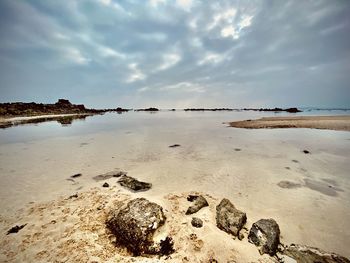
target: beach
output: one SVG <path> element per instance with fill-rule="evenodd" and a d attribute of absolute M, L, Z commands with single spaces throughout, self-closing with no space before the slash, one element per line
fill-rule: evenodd
<path fill-rule="evenodd" d="M 136 113 L 119 114 L 112 113 L 90 117 L 82 121 L 73 122 L 70 126 L 63 126 L 55 122 L 47 122 L 34 125 L 17 126 L 2 130 L 0 134 L 1 210 L 0 226 L 2 235 L 0 242 L 0 261 L 5 262 L 207 262 L 212 258 L 220 262 L 276 262 L 275 258 L 265 255 L 261 256 L 255 246 L 247 241 L 248 232 L 242 230 L 244 238 L 240 240 L 217 228 L 215 221 L 215 208 L 223 198 L 227 198 L 239 209 L 247 214 L 247 230 L 260 218 L 274 218 L 279 225 L 281 232 L 281 243 L 288 245 L 292 243 L 308 245 L 349 257 L 350 236 L 347 230 L 350 226 L 350 180 L 348 176 L 350 149 L 350 134 L 346 131 L 307 129 L 234 129 L 226 127 L 228 122 L 277 116 L 272 113 L 231 112 L 197 113 L 182 112 Z M 105 223 L 110 212 L 123 206 L 127 202 L 138 197 L 143 197 L 162 206 L 167 219 L 163 229 L 173 237 L 175 252 L 168 257 L 133 257 L 122 247 L 115 246 Z M 132 192 L 117 183 L 117 178 L 96 181 L 93 177 L 115 171 L 124 171 L 130 176 L 152 184 L 152 189 L 142 192 Z M 203 219 L 203 228 L 194 228 L 191 224 L 192 216 L 184 215 L 190 203 L 185 198 L 190 194 L 202 194 L 210 204 L 193 215 Z M 28 224 L 16 234 L 5 235 L 12 226 Z M 109 188 L 101 187 L 105 182 L 109 184 Z M 79 178 L 70 177 L 80 173 Z M 175 144 L 179 147 L 169 147 Z"/>

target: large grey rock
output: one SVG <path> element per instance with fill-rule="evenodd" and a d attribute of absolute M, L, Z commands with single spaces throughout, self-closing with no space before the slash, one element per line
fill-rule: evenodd
<path fill-rule="evenodd" d="M 280 231 L 279 227 L 277 223 L 274 219 L 261 219 L 254 223 L 251 228 L 248 237 L 249 242 L 254 244 L 259 247 L 260 254 L 268 254 L 272 256 L 276 254 L 278 246 L 280 242 Z"/>
<path fill-rule="evenodd" d="M 303 245 L 291 244 L 292 245 L 286 247 L 282 253 L 294 259 L 299 263 L 316 263 L 314 262 L 321 263 L 350 263 L 350 260 L 346 258 L 336 254 L 323 251 L 320 249 Z"/>
<path fill-rule="evenodd" d="M 125 175 L 123 175 L 118 181 L 119 184 L 131 190 L 136 191 L 145 191 L 149 190 L 152 186 L 152 185 L 153 184 L 140 181 L 132 177 Z"/>
<path fill-rule="evenodd" d="M 206 199 L 201 195 L 197 196 L 191 195 L 188 198 L 189 202 L 190 201 L 195 203 L 187 209 L 186 214 L 187 215 L 192 214 L 197 212 L 202 208 L 208 206 L 210 206 L 209 205 Z"/>
<path fill-rule="evenodd" d="M 153 236 L 156 230 L 165 223 L 166 218 L 163 212 L 162 207 L 155 203 L 149 201 L 144 198 L 137 198 L 127 203 L 126 207 L 116 212 L 112 216 L 107 222 L 107 226 L 116 237 L 117 239 L 117 243 L 124 245 L 135 255 L 148 254 L 167 254 L 167 251 L 171 253 L 173 251 L 171 238 L 169 236 L 158 244 L 153 241 Z"/>
<path fill-rule="evenodd" d="M 234 236 L 239 236 L 239 232 L 242 228 L 246 222 L 247 218 L 245 213 L 235 208 L 235 207 L 229 200 L 224 198 L 216 208 L 216 223 L 218 228 Z"/>

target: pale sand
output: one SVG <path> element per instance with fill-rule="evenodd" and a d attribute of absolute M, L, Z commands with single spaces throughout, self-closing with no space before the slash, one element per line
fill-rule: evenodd
<path fill-rule="evenodd" d="M 287 117 L 265 117 L 260 119 L 252 120 L 248 120 L 231 122 L 228 124 L 232 127 L 241 128 L 255 129 L 270 128 L 305 128 L 322 129 L 335 130 L 346 131 L 350 131 L 350 115 L 345 116 L 309 116 Z"/>
<path fill-rule="evenodd" d="M 147 115 L 145 120 L 134 119 L 142 126 L 129 126 L 134 115 L 127 116 L 123 124 L 123 116 L 118 116 L 117 125 L 125 127 L 121 129 L 78 135 L 4 144 L 0 144 L 0 167 L 1 183 L 0 199 L 1 215 L 0 262 L 87 262 L 94 262 L 161 262 L 165 259 L 139 257 L 134 259 L 127 256 L 123 249 L 114 247 L 107 235 L 104 223 L 109 210 L 113 207 L 118 208 L 120 203 L 136 197 L 144 197 L 163 206 L 168 220 L 165 226 L 174 236 L 176 253 L 166 262 L 206 262 L 211 255 L 221 263 L 233 258 L 237 263 L 256 262 L 273 262 L 269 256 L 260 257 L 256 247 L 247 242 L 246 233 L 243 241 L 236 240 L 215 226 L 215 207 L 223 197 L 230 199 L 236 207 L 248 214 L 247 229 L 260 218 L 274 218 L 280 226 L 282 244 L 299 243 L 317 247 L 349 257 L 350 230 L 350 180 L 349 175 L 350 138 L 348 132 L 311 130 L 255 130 L 227 129 L 216 116 L 209 120 L 202 117 L 163 120 L 161 113 L 157 115 Z M 153 188 L 146 192 L 132 194 L 118 185 L 116 177 L 105 180 L 113 187 L 108 189 L 100 187 L 104 181 L 96 182 L 92 177 L 118 169 L 128 172 L 130 176 L 153 184 Z M 210 205 L 194 215 L 204 219 L 204 228 L 195 230 L 190 224 L 191 216 L 184 215 L 189 204 L 185 195 L 197 191 L 205 195 Z M 6 236 L 6 231 L 14 225 L 29 223 L 19 233 Z M 85 130 L 87 124 L 79 123 L 68 128 L 59 128 L 62 132 L 71 129 Z M 298 184 L 297 188 L 283 188 L 278 185 L 282 180 Z M 105 125 L 108 116 L 88 119 L 95 126 L 94 120 Z M 65 180 L 75 173 L 84 174 L 73 182 Z M 78 191 L 78 199 L 65 199 Z M 107 204 L 103 210 L 96 210 L 103 202 Z M 175 148 L 167 147 L 176 143 L 182 146 Z M 197 239 L 191 239 L 190 233 L 196 233 Z M 304 149 L 310 150 L 311 154 L 303 154 Z M 13 131 L 21 132 L 21 127 L 16 127 Z M 48 129 L 52 126 L 42 125 L 43 129 Z M 232 115 L 223 115 L 226 120 Z M 151 121 L 159 117 L 157 123 Z M 293 184 L 280 184 L 285 187 Z M 6 133 L 11 134 L 11 128 Z"/>

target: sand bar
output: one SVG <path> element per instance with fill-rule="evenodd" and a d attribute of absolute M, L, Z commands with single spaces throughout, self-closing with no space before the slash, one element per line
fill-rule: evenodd
<path fill-rule="evenodd" d="M 232 127 L 252 129 L 275 128 L 301 128 L 324 129 L 331 130 L 350 131 L 350 115 L 346 115 L 344 116 L 309 116 L 287 117 L 264 117 L 260 119 L 231 122 L 228 124 Z"/>

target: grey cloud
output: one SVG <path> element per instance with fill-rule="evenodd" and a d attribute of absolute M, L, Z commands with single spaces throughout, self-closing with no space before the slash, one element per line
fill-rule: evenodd
<path fill-rule="evenodd" d="M 0 71 L 2 82 L 0 89 L 2 101 L 30 100 L 47 102 L 54 101 L 59 97 L 66 97 L 93 107 L 113 107 L 119 105 L 127 107 L 158 106 L 177 107 L 215 106 L 220 107 L 267 106 L 304 106 L 349 107 L 350 95 L 349 81 L 350 57 L 350 23 L 349 19 L 350 3 L 342 0 L 334 1 L 216 1 L 210 4 L 205 1 L 194 1 L 190 7 L 182 7 L 169 0 L 155 6 L 146 1 L 108 1 L 92 0 L 63 2 L 59 1 L 15 1 L 5 0 L 0 2 Z M 251 16 L 250 23 L 243 19 Z"/>

